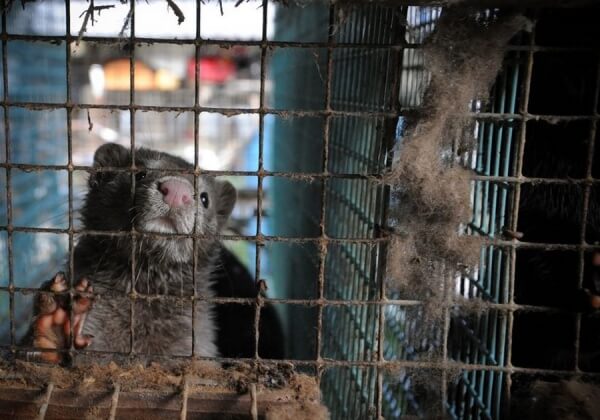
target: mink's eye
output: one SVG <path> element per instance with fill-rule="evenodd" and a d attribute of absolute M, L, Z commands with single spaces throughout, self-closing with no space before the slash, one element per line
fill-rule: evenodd
<path fill-rule="evenodd" d="M 138 182 L 143 180 L 146 176 L 147 175 L 145 171 L 141 171 L 136 173 L 135 177 Z"/>
<path fill-rule="evenodd" d="M 208 208 L 209 206 L 209 198 L 207 193 L 206 192 L 202 192 L 200 195 L 200 199 L 202 204 L 204 207 L 204 208 Z"/>

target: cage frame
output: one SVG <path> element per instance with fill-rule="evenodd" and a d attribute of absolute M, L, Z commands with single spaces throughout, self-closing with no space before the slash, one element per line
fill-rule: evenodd
<path fill-rule="evenodd" d="M 599 117 L 598 100 L 600 93 L 600 59 L 594 90 L 594 113 L 578 115 L 536 115 L 528 112 L 528 103 L 535 52 L 597 52 L 596 48 L 539 46 L 535 44 L 535 23 L 527 45 L 508 45 L 507 51 L 525 54 L 524 76 L 519 87 L 523 101 L 515 113 L 473 112 L 467 116 L 475 120 L 495 122 L 509 121 L 517 123 L 517 144 L 512 160 L 517 165 L 511 175 L 473 174 L 471 180 L 507 185 L 513 196 L 508 216 L 510 231 L 517 232 L 520 193 L 522 184 L 557 184 L 580 185 L 584 188 L 580 241 L 576 244 L 530 243 L 499 235 L 485 238 L 484 245 L 507 251 L 509 262 L 507 274 L 510 299 L 505 303 L 487 302 L 485 307 L 507 314 L 508 326 L 506 363 L 500 366 L 455 361 L 448 357 L 447 338 L 452 309 L 457 303 L 450 300 L 445 304 L 443 355 L 440 361 L 388 360 L 384 354 L 385 306 L 417 307 L 423 304 L 421 300 L 389 299 L 383 280 L 376 299 L 329 299 L 325 296 L 327 244 L 361 244 L 370 245 L 389 244 L 392 234 L 384 224 L 373 238 L 338 238 L 327 236 L 326 228 L 327 183 L 339 179 L 384 183 L 383 173 L 339 173 L 328 170 L 331 120 L 336 117 L 356 117 L 394 119 L 413 115 L 414 110 L 402 108 L 396 99 L 391 111 L 351 111 L 336 109 L 331 106 L 332 82 L 334 69 L 333 54 L 336 49 L 385 49 L 400 55 L 404 50 L 421 48 L 421 43 L 410 43 L 401 38 L 384 45 L 370 43 L 336 42 L 333 31 L 336 20 L 336 5 L 330 4 L 327 42 L 278 41 L 267 39 L 266 17 L 270 1 L 262 0 L 263 18 L 261 39 L 254 41 L 203 39 L 200 35 L 201 1 L 196 1 L 196 37 L 188 40 L 141 37 L 135 37 L 135 1 L 130 1 L 130 100 L 128 105 L 106 105 L 73 103 L 71 88 L 71 45 L 80 41 L 111 44 L 122 41 L 114 37 L 80 36 L 71 34 L 70 22 L 71 0 L 65 0 L 66 31 L 64 36 L 9 34 L 7 30 L 7 13 L 3 3 L 1 40 L 2 44 L 4 133 L 6 161 L 0 164 L 6 175 L 7 224 L 0 227 L 7 235 L 9 286 L 0 286 L 0 291 L 9 292 L 11 345 L 2 347 L 14 353 L 18 350 L 33 350 L 17 346 L 14 317 L 15 293 L 37 292 L 36 288 L 16 286 L 14 280 L 14 255 L 12 237 L 14 232 L 68 234 L 69 272 L 74 272 L 74 237 L 82 233 L 101 236 L 129 236 L 135 242 L 140 235 L 146 236 L 192 238 L 196 250 L 198 240 L 208 237 L 194 233 L 187 235 L 118 231 L 93 231 L 75 228 L 73 221 L 73 171 L 120 171 L 132 174 L 132 195 L 135 190 L 135 112 L 192 112 L 194 116 L 194 148 L 198 150 L 199 115 L 204 112 L 225 115 L 256 114 L 259 118 L 259 155 L 257 171 L 210 171 L 199 168 L 197 152 L 192 172 L 196 176 L 257 176 L 257 235 L 215 235 L 220 240 L 238 240 L 254 242 L 256 249 L 256 279 L 261 279 L 261 254 L 266 243 L 311 243 L 319 247 L 317 299 L 235 298 L 180 297 L 162 296 L 166 299 L 192 301 L 215 303 L 243 303 L 255 305 L 255 355 L 247 359 L 217 357 L 210 360 L 227 363 L 243 361 L 270 364 L 275 362 L 259 358 L 258 352 L 260 309 L 265 304 L 290 304 L 318 308 L 316 360 L 286 359 L 282 361 L 316 369 L 319 383 L 326 368 L 374 368 L 377 372 L 375 416 L 382 416 L 384 371 L 391 369 L 420 369 L 439 370 L 443 373 L 441 406 L 446 411 L 448 372 L 454 369 L 465 371 L 501 372 L 506 375 L 505 398 L 510 401 L 511 377 L 515 373 L 550 374 L 562 377 L 600 378 L 600 373 L 580 371 L 579 364 L 581 313 L 576 314 L 575 371 L 513 366 L 511 362 L 511 342 L 514 314 L 518 310 L 556 312 L 554 308 L 520 304 L 514 301 L 516 252 L 520 249 L 574 251 L 578 254 L 578 286 L 583 284 L 585 252 L 600 251 L 600 245 L 586 243 L 585 232 L 592 186 L 600 185 L 600 179 L 592 177 L 592 165 Z M 201 106 L 198 99 L 200 70 L 198 63 L 201 48 L 208 45 L 229 46 L 243 45 L 260 48 L 260 103 L 258 108 L 225 108 Z M 194 80 L 195 101 L 193 106 L 156 106 L 135 104 L 135 45 L 140 43 L 194 45 L 196 59 Z M 269 108 L 265 102 L 266 60 L 269 53 L 279 48 L 325 49 L 327 53 L 325 77 L 325 107 L 321 110 L 280 110 Z M 525 177 L 522 172 L 528 121 L 590 121 L 588 157 L 584 177 L 577 179 Z M 66 47 L 66 99 L 63 103 L 10 100 L 8 73 L 8 42 L 13 40 L 50 43 L 59 42 Z M 72 118 L 75 111 L 94 109 L 121 110 L 130 112 L 132 161 L 129 168 L 95 168 L 73 164 Z M 263 181 L 268 177 L 299 178 L 321 184 L 319 233 L 317 237 L 294 237 L 262 234 Z M 264 164 L 264 120 L 267 115 L 300 117 L 315 116 L 324 118 L 323 149 L 320 159 L 323 171 L 303 173 L 266 170 Z M 11 174 L 13 170 L 31 171 L 50 170 L 68 172 L 68 229 L 15 226 L 12 205 Z M 11 162 L 10 111 L 12 107 L 41 110 L 65 109 L 67 114 L 67 135 L 68 161 L 66 165 L 39 165 Z M 378 308 L 377 353 L 375 360 L 337 360 L 322 357 L 323 310 L 327 307 L 351 307 L 373 306 Z M 394 126 L 387 126 L 388 140 L 393 140 Z M 53 392 L 51 384 L 47 389 L 46 408 Z M 134 277 L 135 254 L 132 249 L 132 282 Z M 134 356 L 132 330 L 129 356 Z M 74 297 L 75 289 L 71 278 L 69 294 Z M 182 173 L 181 170 L 164 170 L 169 173 Z M 136 299 L 150 299 L 134 293 Z M 64 350 L 73 356 L 75 348 Z M 415 5 L 418 1 L 397 3 Z M 88 351 L 109 354 L 114 352 Z"/>

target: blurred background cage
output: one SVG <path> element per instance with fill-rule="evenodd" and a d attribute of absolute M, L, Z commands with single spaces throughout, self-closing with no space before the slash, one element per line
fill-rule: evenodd
<path fill-rule="evenodd" d="M 85 190 L 86 170 L 97 147 L 107 142 L 144 146 L 173 153 L 233 182 L 240 196 L 224 241 L 258 278 L 266 279 L 270 298 L 282 319 L 286 338 L 286 359 L 318 377 L 323 399 L 335 419 L 426 417 L 441 410 L 451 418 L 501 418 L 509 415 L 511 400 L 522 395 L 535 380 L 598 379 L 598 316 L 540 298 L 530 285 L 544 279 L 529 262 L 533 252 L 551 260 L 558 255 L 565 279 L 550 284 L 559 293 L 584 287 L 591 271 L 588 256 L 596 250 L 598 238 L 586 237 L 586 222 L 597 183 L 594 146 L 598 113 L 598 9 L 538 9 L 526 11 L 533 23 L 531 33 L 520 33 L 512 40 L 488 103 L 472 102 L 475 150 L 455 157 L 474 172 L 470 199 L 474 214 L 464 233 L 486 237 L 479 264 L 471 275 L 455 277 L 452 303 L 444 308 L 444 325 L 431 327 L 426 341 L 416 332 L 430 327 L 420 324 L 422 301 L 387 288 L 385 282 L 388 230 L 389 187 L 381 182 L 403 137 L 406 118 L 420 108 L 429 78 L 421 48 L 444 9 L 402 2 L 356 4 L 249 2 L 218 2 L 177 1 L 187 19 L 179 26 L 172 12 L 165 18 L 166 2 L 136 2 L 135 25 L 123 25 L 132 4 L 118 4 L 102 12 L 79 38 L 83 15 L 89 4 L 80 0 L 6 4 L 2 16 L 2 129 L 0 133 L 0 344 L 11 351 L 28 326 L 33 290 L 62 266 L 80 227 L 76 213 Z M 536 215 L 527 204 L 537 184 L 544 188 L 567 184 L 580 191 L 580 224 L 552 237 L 531 233 L 523 223 Z M 573 159 L 580 172 L 539 173 L 534 161 L 565 153 L 561 138 L 573 142 Z M 538 158 L 535 147 L 547 137 L 549 123 L 560 127 L 555 155 Z M 481 311 L 462 312 L 460 298 L 484 300 Z M 548 217 L 548 232 L 562 222 Z M 522 241 L 506 236 L 525 231 Z M 441 349 L 440 357 L 431 359 L 431 349 Z M 551 352 L 560 352 L 560 363 L 552 360 Z M 535 341 L 522 338 L 535 330 Z M 134 95 L 130 91 L 131 76 L 135 82 Z M 560 79 L 548 74 L 562 70 Z"/>

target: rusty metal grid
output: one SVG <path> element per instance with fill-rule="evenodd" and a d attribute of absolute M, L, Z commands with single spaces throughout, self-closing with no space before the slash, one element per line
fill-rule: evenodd
<path fill-rule="evenodd" d="M 572 368 L 561 367 L 553 370 L 552 374 L 559 377 L 598 380 L 598 373 L 580 364 L 580 350 L 582 313 L 563 308 L 517 303 L 515 290 L 518 252 L 522 250 L 575 251 L 578 257 L 576 278 L 578 290 L 583 286 L 586 253 L 597 248 L 586 240 L 591 191 L 596 182 L 592 174 L 598 112 L 598 97 L 600 81 L 598 48 L 587 51 L 595 62 L 593 98 L 589 115 L 565 116 L 564 121 L 588 121 L 590 129 L 585 139 L 586 155 L 579 163 L 584 169 L 584 176 L 577 179 L 566 177 L 528 178 L 523 171 L 528 122 L 539 121 L 530 111 L 529 104 L 534 67 L 536 62 L 536 31 L 541 12 L 537 10 L 529 12 L 534 25 L 531 33 L 520 37 L 516 42 L 528 47 L 527 51 L 508 51 L 505 62 L 492 93 L 491 109 L 486 110 L 484 119 L 477 119 L 478 152 L 468 157 L 469 164 L 477 173 L 473 180 L 474 215 L 468 229 L 471 234 L 486 236 L 487 240 L 481 254 L 480 267 L 474 277 L 461 279 L 459 295 L 469 298 L 480 298 L 486 302 L 486 307 L 476 315 L 460 314 L 460 309 L 448 313 L 447 321 L 453 323 L 448 343 L 452 359 L 487 365 L 506 366 L 497 375 L 486 369 L 463 371 L 457 383 L 450 384 L 448 404 L 453 418 L 498 418 L 510 412 L 515 379 L 521 372 L 522 361 L 515 361 L 513 354 L 515 313 L 538 313 L 545 316 L 574 314 L 575 332 L 573 343 L 574 364 Z M 519 236 L 518 229 L 523 185 L 567 185 L 571 182 L 576 186 L 583 189 L 582 222 L 576 243 L 545 243 L 541 241 L 527 242 L 527 238 L 512 237 L 514 231 Z M 544 377 L 542 372 L 535 369 L 526 375 L 531 380 Z M 500 309 L 505 304 L 515 309 Z M 586 314 L 591 318 L 598 314 Z M 529 280 L 521 277 L 520 282 Z"/>
<path fill-rule="evenodd" d="M 600 245 L 587 243 L 584 237 L 591 188 L 600 181 L 592 177 L 592 158 L 598 118 L 597 102 L 600 83 L 596 83 L 594 112 L 588 115 L 536 115 L 529 113 L 527 101 L 535 52 L 543 51 L 582 52 L 596 49 L 536 46 L 532 35 L 528 45 L 512 45 L 508 50 L 522 55 L 525 64 L 520 89 L 522 101 L 517 112 L 472 112 L 477 121 L 510 122 L 518 125 L 517 146 L 512 157 L 516 164 L 511 173 L 495 175 L 473 175 L 474 182 L 491 183 L 507 190 L 512 197 L 508 216 L 510 231 L 517 231 L 520 190 L 522 185 L 539 183 L 581 185 L 584 189 L 583 224 L 579 244 L 529 243 L 494 235 L 486 239 L 486 246 L 494 247 L 507 255 L 505 277 L 507 284 L 506 299 L 485 301 L 486 310 L 502 312 L 507 318 L 507 353 L 505 363 L 492 364 L 455 360 L 446 352 L 441 360 L 421 361 L 387 356 L 383 349 L 388 306 L 418 308 L 423 302 L 416 300 L 386 297 L 382 274 L 383 267 L 373 263 L 373 275 L 374 282 L 368 290 L 336 290 L 333 280 L 345 270 L 352 269 L 352 262 L 358 256 L 372 262 L 381 258 L 388 240 L 385 224 L 385 208 L 379 208 L 378 224 L 370 223 L 371 217 L 356 220 L 357 231 L 348 231 L 337 211 L 360 214 L 360 209 L 352 209 L 351 199 L 363 199 L 370 193 L 360 187 L 348 190 L 334 184 L 347 182 L 365 185 L 370 182 L 380 185 L 385 164 L 370 165 L 356 150 L 357 144 L 345 143 L 346 137 L 334 131 L 336 118 L 349 120 L 365 118 L 388 121 L 411 114 L 412 107 L 402 108 L 395 97 L 388 106 L 378 110 L 362 109 L 353 102 L 336 102 L 335 74 L 341 72 L 336 60 L 349 59 L 380 50 L 399 59 L 403 51 L 419 50 L 419 42 L 410 43 L 401 38 L 386 41 L 379 39 L 365 41 L 339 40 L 330 28 L 326 42 L 274 41 L 266 39 L 266 15 L 270 3 L 263 1 L 263 31 L 261 41 L 206 40 L 201 38 L 199 23 L 194 41 L 135 37 L 135 20 L 131 22 L 130 42 L 169 43 L 194 45 L 197 59 L 201 45 L 248 45 L 261 49 L 261 92 L 259 108 L 243 109 L 204 107 L 198 104 L 199 68 L 195 69 L 195 104 L 189 107 L 163 107 L 137 105 L 135 99 L 135 47 L 130 52 L 130 104 L 116 106 L 72 103 L 70 45 L 78 40 L 71 34 L 68 18 L 66 36 L 13 35 L 7 32 L 6 11 L 2 16 L 2 45 L 4 130 L 6 162 L 0 164 L 6 173 L 7 225 L 0 227 L 7 234 L 8 286 L 0 289 L 9 293 L 11 345 L 5 347 L 13 353 L 17 350 L 14 320 L 15 294 L 37 289 L 16 286 L 13 277 L 13 233 L 18 232 L 67 234 L 69 239 L 69 266 L 72 273 L 74 237 L 82 233 L 117 236 L 131 236 L 134 242 L 142 235 L 153 235 L 139 232 L 89 232 L 75 228 L 73 220 L 73 172 L 77 170 L 95 171 L 95 168 L 73 165 L 71 115 L 78 109 L 112 109 L 129 110 L 131 119 L 131 149 L 135 148 L 135 113 L 141 111 L 189 111 L 194 113 L 194 140 L 198 149 L 198 124 L 200 112 L 211 112 L 226 115 L 259 114 L 259 159 L 257 171 L 208 171 L 200 169 L 196 157 L 194 174 L 256 176 L 258 180 L 257 235 L 218 235 L 219 239 L 249 241 L 256 243 L 256 279 L 261 278 L 261 256 L 265 244 L 274 242 L 289 243 L 312 243 L 318 247 L 317 298 L 269 299 L 218 298 L 159 296 L 164 299 L 221 303 L 252 303 L 259 308 L 266 303 L 300 305 L 317 309 L 317 348 L 314 360 L 286 360 L 299 366 L 315 369 L 320 379 L 331 369 L 347 370 L 349 377 L 365 376 L 360 383 L 367 395 L 353 413 L 365 413 L 374 417 L 383 414 L 384 372 L 390 369 L 434 370 L 445 371 L 457 369 L 468 372 L 497 372 L 506 375 L 504 393 L 510 401 L 511 377 L 516 373 L 599 378 L 600 373 L 519 367 L 511 364 L 511 334 L 515 310 L 554 312 L 554 308 L 517 304 L 514 300 L 515 257 L 518 249 L 562 250 L 576 251 L 579 257 L 578 284 L 583 282 L 584 252 L 600 249 Z M 527 121 L 547 121 L 590 120 L 590 148 L 585 177 L 581 179 L 528 178 L 521 174 Z M 326 49 L 325 70 L 325 108 L 318 110 L 281 110 L 267 108 L 264 94 L 267 55 L 275 48 Z M 63 103 L 17 102 L 9 99 L 8 60 L 8 44 L 10 40 L 63 42 L 66 47 L 67 101 Z M 322 171 L 305 173 L 265 170 L 263 160 L 264 119 L 267 115 L 290 116 L 316 116 L 324 118 L 323 148 L 320 155 Z M 269 177 L 298 179 L 302 182 L 318 182 L 320 186 L 319 235 L 315 237 L 264 235 L 261 231 L 263 181 Z M 46 170 L 64 170 L 68 172 L 69 198 L 68 229 L 14 226 L 10 172 L 15 169 L 31 171 Z M 9 113 L 11 107 L 39 109 L 65 109 L 67 113 L 68 165 L 36 165 L 11 162 L 11 143 Z M 336 353 L 323 355 L 324 342 L 330 338 L 323 336 L 324 311 L 340 308 L 349 321 L 359 313 L 376 326 L 371 336 L 361 338 L 369 343 L 370 356 L 362 359 Z M 256 347 L 253 359 L 214 358 L 223 362 L 249 361 L 257 363 L 274 363 L 258 357 L 258 330 L 260 311 L 256 311 L 255 326 Z M 384 145 L 394 139 L 395 128 L 382 123 Z M 49 384 L 40 413 L 42 419 L 53 392 L 53 385 Z M 105 37 L 82 37 L 86 41 L 117 43 L 123 40 Z M 339 18 L 332 5 L 327 16 L 331 29 Z M 457 302 L 447 302 L 446 325 L 450 325 L 452 310 Z M 115 415 L 120 390 L 115 387 L 111 415 Z M 178 235 L 154 234 L 158 236 L 193 237 L 195 246 L 202 235 Z M 123 171 L 131 172 L 134 189 L 136 168 L 133 159 L 131 167 Z M 198 0 L 196 10 L 198 23 L 203 5 Z M 381 187 L 380 204 L 385 207 L 385 190 Z M 153 299 L 157 297 L 137 294 L 134 299 Z M 187 392 L 182 389 L 182 407 L 186 406 Z M 70 0 L 65 0 L 66 14 L 70 16 Z M 339 266 L 339 256 L 347 260 L 349 265 Z M 135 2 L 130 2 L 131 17 L 135 16 Z M 576 322 L 579 333 L 582 316 L 578 313 Z M 574 346 L 578 349 L 581 341 L 578 332 Z M 392 85 L 388 89 L 397 92 L 400 86 Z M 397 8 L 399 14 L 406 13 L 405 8 Z M 352 386 L 357 386 L 357 380 L 351 378 Z M 446 409 L 446 397 L 440 403 Z M 123 170 L 118 168 L 105 168 L 101 170 Z M 349 330 L 344 339 L 350 340 Z M 448 386 L 443 383 L 443 394 Z"/>

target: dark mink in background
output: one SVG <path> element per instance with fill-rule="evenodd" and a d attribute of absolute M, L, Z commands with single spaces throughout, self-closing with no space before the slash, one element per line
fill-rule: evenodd
<path fill-rule="evenodd" d="M 218 304 L 215 311 L 218 328 L 217 333 L 217 346 L 222 357 L 235 358 L 240 357 L 253 358 L 255 353 L 255 335 L 254 331 L 255 305 L 245 305 L 236 303 Z M 257 298 L 258 290 L 252 276 L 248 271 L 232 253 L 225 248 L 221 248 L 220 262 L 214 274 L 213 287 L 217 296 L 222 297 L 232 297 Z M 260 333 L 259 342 L 259 357 L 269 359 L 284 359 L 284 337 L 280 321 L 273 305 L 266 305 L 261 309 L 259 329 Z"/>
<path fill-rule="evenodd" d="M 588 296 L 578 286 L 579 255 L 578 251 L 525 249 L 517 249 L 515 280 L 515 300 L 517 304 L 556 308 L 555 312 L 540 312 L 520 310 L 515 312 L 512 348 L 512 363 L 519 367 L 575 370 L 576 312 L 582 312 L 580 359 L 579 367 L 585 370 L 600 371 L 600 320 L 589 306 Z M 526 128 L 526 140 L 523 159 L 523 176 L 531 178 L 556 178 L 562 180 L 561 184 L 541 183 L 522 183 L 518 220 L 518 230 L 523 233 L 523 242 L 558 244 L 580 244 L 583 225 L 584 185 L 568 182 L 585 178 L 588 160 L 592 160 L 594 178 L 600 174 L 600 143 L 596 139 L 595 154 L 591 157 L 589 151 L 592 123 L 591 118 L 574 118 L 568 121 L 556 121 L 528 120 Z M 572 47 L 559 50 L 542 50 L 534 54 L 528 112 L 536 115 L 559 116 L 592 116 L 596 111 L 596 80 L 598 76 L 598 57 L 596 53 L 582 50 L 578 47 L 598 47 L 600 42 L 600 10 L 552 9 L 538 12 L 534 44 L 541 46 Z M 600 243 L 600 195 L 597 187 L 592 186 L 584 238 L 588 244 Z M 600 294 L 599 267 L 593 263 L 595 252 L 585 254 L 585 265 L 583 287 L 593 294 Z"/>

